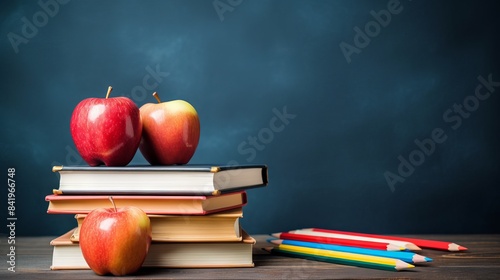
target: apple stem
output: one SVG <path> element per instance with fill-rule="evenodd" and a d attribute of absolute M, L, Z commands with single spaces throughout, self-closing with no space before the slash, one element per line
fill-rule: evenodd
<path fill-rule="evenodd" d="M 109 85 L 108 90 L 106 96 L 106 98 L 107 100 L 112 90 L 112 87 L 110 86 Z"/>
<path fill-rule="evenodd" d="M 151 95 L 153 95 L 154 98 L 155 96 L 155 99 L 159 102 L 157 103 L 161 103 L 161 101 L 157 92 L 155 92 Z"/>
<path fill-rule="evenodd" d="M 113 196 L 109 196 L 109 200 L 110 200 L 114 208 L 115 212 L 117 212 L 117 209 L 114 201 L 112 197 Z"/>

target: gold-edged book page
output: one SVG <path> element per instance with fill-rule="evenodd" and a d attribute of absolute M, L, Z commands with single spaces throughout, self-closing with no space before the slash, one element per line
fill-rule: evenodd
<path fill-rule="evenodd" d="M 242 207 L 222 212 L 206 215 L 148 215 L 150 219 L 152 227 L 152 235 L 153 241 L 164 242 L 233 242 L 242 240 L 242 234 L 240 224 L 240 220 L 243 216 Z M 87 214 L 76 214 L 75 218 L 78 224 L 78 228 L 71 236 L 72 241 L 79 241 L 79 230 Z"/>

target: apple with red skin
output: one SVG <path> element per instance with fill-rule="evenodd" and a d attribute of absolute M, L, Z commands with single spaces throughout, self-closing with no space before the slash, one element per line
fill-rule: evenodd
<path fill-rule="evenodd" d="M 158 104 L 148 103 L 140 107 L 140 111 L 143 128 L 142 137 L 139 149 L 147 161 L 153 165 L 178 165 L 187 164 L 194 154 L 198 144 L 200 135 L 200 123 L 198 114 L 194 107 L 189 103 L 183 100 L 176 100 L 165 102 L 161 102 L 156 92 L 152 94 L 157 100 Z"/>
<path fill-rule="evenodd" d="M 144 211 L 139 208 L 131 206 L 117 209 L 111 197 L 109 198 L 113 204 L 113 208 L 97 208 L 90 212 L 84 220 L 81 226 L 79 236 L 80 247 L 84 258 L 89 266 L 96 274 L 101 275 L 112 274 L 118 276 L 130 274 L 138 271 L 141 267 L 148 253 L 152 238 L 152 230 L 149 218 Z"/>
<path fill-rule="evenodd" d="M 120 97 L 108 98 L 113 87 L 109 87 L 106 98 L 88 98 L 81 101 L 75 108 L 72 114 L 70 125 L 71 136 L 79 153 L 85 162 L 91 166 L 97 166 L 103 164 L 107 166 L 125 166 L 132 160 L 139 146 L 142 132 L 142 124 L 139 109 L 133 101 L 126 97 Z"/>

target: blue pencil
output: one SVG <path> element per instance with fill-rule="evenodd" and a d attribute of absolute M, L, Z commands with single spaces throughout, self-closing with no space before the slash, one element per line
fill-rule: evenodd
<path fill-rule="evenodd" d="M 273 239 L 269 239 L 268 242 L 275 244 L 280 244 L 298 246 L 313 248 L 343 252 L 360 254 L 399 259 L 405 262 L 410 263 L 416 263 L 431 262 L 432 259 L 415 253 L 402 251 L 390 251 L 370 249 L 360 248 L 356 247 L 342 246 L 335 245 L 301 241 L 291 240 Z"/>

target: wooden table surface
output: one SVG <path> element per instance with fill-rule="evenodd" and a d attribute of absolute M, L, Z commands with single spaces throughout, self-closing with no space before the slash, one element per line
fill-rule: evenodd
<path fill-rule="evenodd" d="M 395 272 L 340 265 L 272 255 L 260 249 L 270 245 L 266 243 L 267 235 L 252 235 L 257 241 L 254 250 L 255 268 L 196 269 L 175 269 L 143 268 L 137 275 L 124 277 L 130 279 L 275 279 L 396 279 L 500 279 L 500 235 L 420 235 L 411 237 L 451 241 L 467 247 L 468 251 L 459 253 L 424 249 L 420 254 L 433 258 L 434 262 L 424 265 L 420 265 L 410 271 Z M 0 279 L 106 279 L 96 275 L 90 270 L 67 270 L 51 271 L 49 268 L 51 264 L 52 248 L 48 243 L 55 237 L 16 237 L 16 272 L 11 272 L 6 269 L 10 266 L 6 263 L 7 246 L 6 237 L 0 235 L 3 259 L 0 274 Z M 123 277 L 111 278 L 118 279 Z"/>

